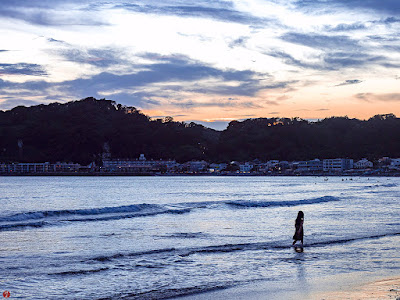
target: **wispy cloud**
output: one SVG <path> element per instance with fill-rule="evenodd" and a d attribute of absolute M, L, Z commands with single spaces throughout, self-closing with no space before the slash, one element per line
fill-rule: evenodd
<path fill-rule="evenodd" d="M 65 60 L 81 64 L 88 64 L 103 68 L 108 67 L 113 65 L 116 66 L 126 65 L 128 62 L 122 57 L 122 53 L 115 49 L 90 49 L 86 50 L 80 49 L 72 49 L 68 48 L 63 50 L 57 51 Z"/>
<path fill-rule="evenodd" d="M 324 9 L 333 8 L 346 8 L 358 10 L 361 9 L 365 9 L 375 11 L 383 11 L 383 12 L 396 14 L 396 13 L 400 12 L 400 2 L 396 0 L 382 0 L 378 1 L 372 0 L 298 0 L 294 2 L 298 8 L 326 8 Z"/>
<path fill-rule="evenodd" d="M 325 35 L 313 33 L 304 33 L 290 32 L 285 34 L 281 37 L 284 41 L 305 46 L 312 48 L 325 49 L 336 49 L 336 51 L 344 50 L 353 49 L 359 46 L 359 41 L 352 39 L 345 35 Z"/>
<path fill-rule="evenodd" d="M 221 1 L 188 1 L 184 2 L 174 1 L 161 2 L 155 3 L 154 1 L 152 5 L 146 4 L 142 4 L 141 2 L 135 3 L 124 3 L 116 4 L 113 8 L 123 9 L 141 13 L 146 13 L 164 15 L 171 15 L 188 18 L 190 17 L 203 18 L 236 23 L 259 25 L 273 20 L 257 17 L 248 13 L 236 10 L 231 2 Z"/>
<path fill-rule="evenodd" d="M 43 76 L 47 75 L 47 73 L 44 68 L 43 66 L 36 64 L 22 63 L 12 64 L 0 63 L 0 75 L 26 75 L 39 76 Z"/>
<path fill-rule="evenodd" d="M 327 31 L 336 32 L 345 32 L 359 30 L 363 30 L 367 28 L 367 25 L 364 23 L 358 22 L 356 23 L 352 23 L 348 24 L 342 23 L 335 26 L 328 25 L 324 27 Z"/>
<path fill-rule="evenodd" d="M 353 79 L 351 80 L 346 80 L 343 82 L 336 85 L 334 86 L 342 86 L 349 85 L 358 84 L 362 82 L 362 80 L 357 79 Z"/>
<path fill-rule="evenodd" d="M 359 93 L 355 95 L 355 98 L 365 101 L 370 102 L 382 101 L 383 102 L 400 102 L 400 93 L 389 93 L 383 94 L 365 93 Z"/>

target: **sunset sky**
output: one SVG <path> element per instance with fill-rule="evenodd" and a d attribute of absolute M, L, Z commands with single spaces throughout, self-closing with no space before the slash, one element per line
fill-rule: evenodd
<path fill-rule="evenodd" d="M 0 110 L 7 110 L 19 105 L 27 106 L 77 100 L 87 97 L 106 98 L 128 106 L 134 106 L 153 118 L 171 116 L 180 121 L 203 121 L 215 128 L 231 120 L 261 117 L 299 117 L 307 119 L 319 119 L 331 116 L 345 116 L 367 119 L 376 114 L 394 113 L 400 117 L 400 0 L 237 0 L 227 1 L 189 0 L 109 1 L 93 0 L 0 0 Z"/>

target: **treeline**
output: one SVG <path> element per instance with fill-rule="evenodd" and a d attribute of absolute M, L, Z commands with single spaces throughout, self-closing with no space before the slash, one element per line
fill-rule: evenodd
<path fill-rule="evenodd" d="M 328 118 L 318 122 L 310 122 L 297 118 L 267 118 L 249 119 L 242 122 L 232 120 L 226 130 L 218 131 L 193 123 L 176 122 L 170 117 L 153 120 L 135 108 L 122 105 L 110 100 L 88 98 L 63 104 L 57 103 L 28 107 L 20 106 L 8 111 L 0 111 L 0 162 L 45 162 L 68 161 L 87 164 L 93 161 L 101 163 L 103 153 L 109 151 L 112 158 L 137 158 L 143 152 L 148 159 L 175 159 L 179 162 L 202 159 L 214 162 L 227 162 L 233 160 L 243 161 L 256 159 L 301 160 L 317 158 L 328 158 L 343 157 L 375 159 L 384 156 L 400 157 L 400 120 L 392 114 L 376 116 L 366 121 L 341 117 Z"/>

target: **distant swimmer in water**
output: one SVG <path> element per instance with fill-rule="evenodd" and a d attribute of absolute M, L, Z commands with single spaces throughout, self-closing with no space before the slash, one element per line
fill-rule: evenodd
<path fill-rule="evenodd" d="M 304 232 L 303 230 L 304 214 L 302 211 L 299 211 L 295 222 L 295 226 L 296 230 L 294 235 L 293 238 L 293 246 L 299 240 L 300 240 L 302 245 L 303 245 L 303 238 Z"/>

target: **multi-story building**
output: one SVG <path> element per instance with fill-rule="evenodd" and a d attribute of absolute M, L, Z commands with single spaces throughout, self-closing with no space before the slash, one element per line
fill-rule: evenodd
<path fill-rule="evenodd" d="M 153 171 L 160 168 L 166 168 L 168 171 L 176 167 L 176 160 L 170 160 L 166 161 L 162 160 L 146 160 L 144 154 L 141 154 L 139 158 L 135 160 L 123 159 L 113 159 L 115 160 L 107 159 L 103 159 L 103 167 L 100 169 L 104 172 L 115 172 L 138 173 L 144 173 Z"/>
<path fill-rule="evenodd" d="M 239 169 L 241 173 L 245 173 L 249 172 L 253 169 L 254 165 L 247 162 L 243 164 L 241 164 L 239 165 Z"/>
<path fill-rule="evenodd" d="M 373 167 L 373 163 L 365 158 L 362 159 L 354 163 L 354 168 L 359 169 L 364 169 L 371 168 Z"/>
<path fill-rule="evenodd" d="M 340 172 L 354 168 L 353 167 L 353 159 L 348 159 L 339 158 L 335 159 L 324 159 L 323 162 L 323 171 L 326 172 Z"/>
<path fill-rule="evenodd" d="M 400 166 L 400 158 L 396 158 L 398 159 L 391 159 L 391 161 L 390 166 L 395 168 L 399 168 Z"/>
<path fill-rule="evenodd" d="M 301 173 L 302 172 L 309 172 L 313 173 L 315 172 L 319 172 L 323 171 L 323 163 L 322 161 L 318 159 L 313 159 L 315 160 L 305 161 L 299 161 L 298 164 L 297 171 Z"/>

